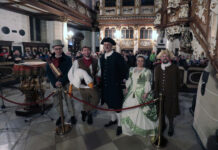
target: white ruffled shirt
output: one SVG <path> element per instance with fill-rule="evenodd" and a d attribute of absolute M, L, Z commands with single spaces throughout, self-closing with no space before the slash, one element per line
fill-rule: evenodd
<path fill-rule="evenodd" d="M 167 64 L 161 63 L 161 69 L 165 71 L 166 67 L 168 67 L 173 63 L 169 62 Z"/>
<path fill-rule="evenodd" d="M 105 59 L 108 59 L 106 58 L 112 55 L 114 51 L 113 50 L 107 53 L 105 53 Z"/>

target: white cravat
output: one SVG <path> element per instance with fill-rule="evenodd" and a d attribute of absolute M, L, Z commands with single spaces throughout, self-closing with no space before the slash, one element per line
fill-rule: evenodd
<path fill-rule="evenodd" d="M 165 64 L 163 63 L 161 63 L 161 69 L 164 70 L 165 70 L 165 68 L 170 66 L 171 64 L 171 62 L 169 62 Z"/>
<path fill-rule="evenodd" d="M 107 59 L 107 57 L 111 56 L 113 53 L 113 49 L 112 51 L 105 53 L 105 59 Z"/>
<path fill-rule="evenodd" d="M 55 58 L 59 58 L 63 56 L 61 55 L 57 56 L 56 54 L 55 57 Z"/>

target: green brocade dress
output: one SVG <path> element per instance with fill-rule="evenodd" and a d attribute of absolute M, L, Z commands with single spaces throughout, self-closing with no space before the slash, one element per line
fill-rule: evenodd
<path fill-rule="evenodd" d="M 121 116 L 121 122 L 123 133 L 123 134 L 130 135 L 152 136 L 155 136 L 157 132 L 158 122 L 156 106 L 153 102 L 151 104 L 136 108 L 122 111 Z M 128 92 L 125 98 L 125 100 L 123 104 L 123 108 L 129 107 L 137 105 L 148 102 L 152 100 L 153 100 L 153 94 L 151 90 L 152 79 L 152 75 L 150 70 L 145 68 L 139 71 L 138 72 L 136 68 L 130 68 L 129 78 L 128 79 L 126 83 L 126 87 L 128 88 Z M 144 101 L 143 96 L 145 93 L 149 93 L 146 99 Z"/>

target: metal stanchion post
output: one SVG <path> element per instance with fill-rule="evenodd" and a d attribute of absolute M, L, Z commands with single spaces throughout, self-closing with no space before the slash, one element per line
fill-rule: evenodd
<path fill-rule="evenodd" d="M 156 141 L 152 144 L 156 145 L 154 146 L 159 149 L 165 147 L 167 143 L 167 139 L 163 137 L 165 136 L 162 135 L 162 122 L 163 106 L 163 97 L 161 92 L 159 95 L 159 121 L 158 132 L 158 136 L 156 137 Z"/>
<path fill-rule="evenodd" d="M 64 94 L 62 87 L 58 88 L 58 95 L 60 108 L 61 122 L 61 126 L 58 126 L 56 129 L 56 134 L 59 135 L 63 135 L 67 133 L 71 130 L 71 125 L 64 122 L 64 114 L 63 107 L 62 94 Z"/>

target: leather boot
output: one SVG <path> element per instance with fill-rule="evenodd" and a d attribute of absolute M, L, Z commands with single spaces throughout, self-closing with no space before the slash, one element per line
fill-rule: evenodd
<path fill-rule="evenodd" d="M 75 116 L 72 116 L 70 119 L 71 124 L 74 125 L 76 124 L 77 120 Z"/>
<path fill-rule="evenodd" d="M 118 136 L 122 134 L 122 127 L 120 126 L 117 127 L 116 135 Z"/>
<path fill-rule="evenodd" d="M 174 132 L 173 122 L 173 118 L 169 118 L 169 123 L 168 136 L 173 136 Z"/>
<path fill-rule="evenodd" d="M 85 111 L 81 111 L 82 117 L 82 121 L 84 122 L 85 121 L 87 116 L 87 112 Z"/>
<path fill-rule="evenodd" d="M 93 124 L 93 122 L 92 113 L 90 112 L 89 111 L 88 116 L 87 122 L 89 125 Z"/>
<path fill-rule="evenodd" d="M 105 124 L 104 127 L 109 127 L 113 125 L 117 124 L 117 120 L 113 121 L 109 121 L 109 123 Z"/>
<path fill-rule="evenodd" d="M 59 117 L 56 122 L 56 126 L 60 126 L 61 124 L 61 117 Z M 64 118 L 65 120 L 65 117 Z"/>

